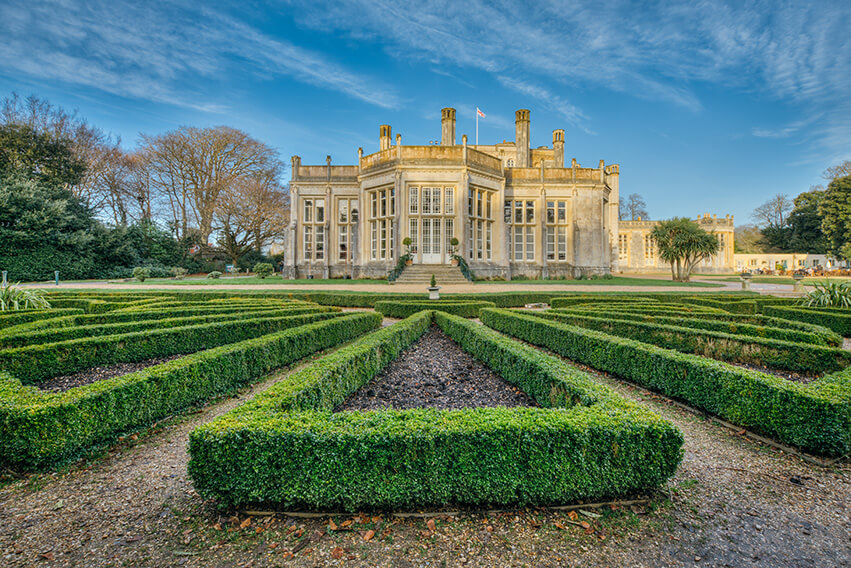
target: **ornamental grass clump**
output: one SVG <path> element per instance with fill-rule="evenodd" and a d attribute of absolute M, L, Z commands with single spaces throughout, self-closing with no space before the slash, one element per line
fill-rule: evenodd
<path fill-rule="evenodd" d="M 12 311 L 34 309 L 47 309 L 51 307 L 49 302 L 45 297 L 44 292 L 40 290 L 24 288 L 17 284 L 12 284 L 0 285 L 0 311 Z"/>
<path fill-rule="evenodd" d="M 851 307 L 851 282 L 846 281 L 842 282 L 832 282 L 827 280 L 823 282 L 814 282 L 815 289 L 808 293 L 802 300 L 802 305 L 809 307 Z"/>

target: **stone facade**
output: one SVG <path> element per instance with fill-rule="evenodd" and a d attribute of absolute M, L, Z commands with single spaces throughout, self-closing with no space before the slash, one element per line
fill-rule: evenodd
<path fill-rule="evenodd" d="M 390 125 L 380 125 L 379 150 L 366 156 L 359 148 L 356 165 L 332 165 L 330 155 L 324 165 L 302 165 L 299 156 L 292 157 L 292 220 L 286 236 L 285 277 L 349 277 L 384 278 L 406 250 L 402 240 L 409 237 L 415 264 L 449 264 L 453 251 L 462 256 L 478 277 L 571 277 L 617 272 L 619 165 L 600 162 L 596 168 L 582 168 L 574 159 L 564 164 L 564 130 L 553 130 L 553 147 L 530 148 L 530 111 L 517 110 L 515 141 L 489 145 L 468 145 L 466 134 L 458 145 L 455 136 L 455 109 L 444 108 L 441 117 L 441 144 L 421 146 L 403 145 L 397 133 L 394 144 Z M 459 244 L 454 250 L 450 240 L 457 237 Z"/>
<path fill-rule="evenodd" d="M 623 273 L 655 273 L 671 271 L 670 264 L 660 260 L 657 248 L 650 235 L 653 228 L 660 221 L 644 220 L 639 219 L 635 221 L 619 221 L 618 264 L 619 271 Z M 733 215 L 727 215 L 723 218 L 706 213 L 702 216 L 698 216 L 695 220 L 703 229 L 716 235 L 719 241 L 719 250 L 717 254 L 701 262 L 695 269 L 695 273 L 729 273 L 734 271 L 734 238 L 735 232 Z"/>

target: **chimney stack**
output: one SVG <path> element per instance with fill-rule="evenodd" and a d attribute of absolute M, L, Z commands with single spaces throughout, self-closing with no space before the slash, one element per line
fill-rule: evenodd
<path fill-rule="evenodd" d="M 530 161 L 530 111 L 527 109 L 521 109 L 516 111 L 515 116 L 515 128 L 516 132 L 515 136 L 516 158 L 516 167 L 529 167 Z"/>
<path fill-rule="evenodd" d="M 380 150 L 386 150 L 390 148 L 391 144 L 391 125 L 380 125 Z"/>
<path fill-rule="evenodd" d="M 441 145 L 455 145 L 456 110 L 454 108 L 448 107 L 442 109 L 441 128 Z"/>
<path fill-rule="evenodd" d="M 555 167 L 560 168 L 564 167 L 564 129 L 558 129 L 553 131 L 553 143 Z"/>

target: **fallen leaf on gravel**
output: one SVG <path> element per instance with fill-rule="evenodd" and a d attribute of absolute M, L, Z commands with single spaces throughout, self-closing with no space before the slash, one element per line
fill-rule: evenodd
<path fill-rule="evenodd" d="M 591 512 L 586 510 L 578 510 L 580 511 L 578 512 L 587 517 L 596 519 L 601 517 L 601 515 L 596 513 Z"/>
<path fill-rule="evenodd" d="M 344 550 L 340 547 L 334 547 L 336 548 L 332 549 L 331 554 L 332 558 L 337 559 L 341 559 L 344 554 Z"/>
<path fill-rule="evenodd" d="M 591 526 L 588 522 L 584 521 L 581 521 L 580 524 L 581 527 L 587 530 L 591 528 Z"/>
<path fill-rule="evenodd" d="M 359 516 L 359 521 L 361 524 L 365 524 L 369 522 L 371 520 L 370 519 L 366 514 L 362 513 Z"/>
<path fill-rule="evenodd" d="M 141 536 L 132 536 L 127 538 L 124 540 L 128 543 L 135 542 L 141 540 Z"/>
<path fill-rule="evenodd" d="M 46 552 L 41 554 L 40 553 L 40 558 L 51 561 L 54 559 L 54 553 L 50 552 Z"/>
<path fill-rule="evenodd" d="M 571 520 L 575 520 L 579 517 L 578 516 L 576 512 L 571 510 L 571 511 L 568 512 L 568 516 Z"/>
<path fill-rule="evenodd" d="M 373 516 L 371 520 L 372 520 L 373 523 L 377 523 L 381 522 L 382 518 L 379 516 Z"/>
<path fill-rule="evenodd" d="M 363 540 L 365 541 L 369 541 L 373 538 L 375 534 L 375 530 L 368 530 L 363 536 Z"/>
<path fill-rule="evenodd" d="M 339 528 L 338 527 L 334 521 L 332 520 L 334 519 L 329 519 L 329 523 L 328 526 L 329 530 L 334 531 L 335 531 Z"/>
<path fill-rule="evenodd" d="M 55 510 L 61 509 L 64 505 L 64 500 L 61 499 L 56 502 L 52 509 Z"/>
<path fill-rule="evenodd" d="M 215 530 L 220 531 L 222 530 L 222 527 L 220 523 L 215 523 L 212 528 Z"/>
<path fill-rule="evenodd" d="M 270 543 L 268 546 L 268 548 L 275 550 L 279 545 L 279 543 Z"/>
<path fill-rule="evenodd" d="M 244 528 L 242 529 L 249 527 L 251 524 L 251 517 L 247 518 L 240 524 L 240 528 Z"/>
<path fill-rule="evenodd" d="M 436 530 L 435 522 L 433 519 L 429 519 L 426 524 L 427 524 L 428 529 L 433 532 Z"/>
<path fill-rule="evenodd" d="M 567 527 L 563 524 L 560 522 L 556 521 L 553 525 L 562 530 L 567 530 Z"/>
<path fill-rule="evenodd" d="M 289 551 L 285 551 L 282 555 L 284 559 L 289 559 L 293 557 L 294 556 L 293 552 Z"/>
<path fill-rule="evenodd" d="M 263 532 L 264 528 L 259 526 L 255 528 L 255 533 L 258 534 Z"/>
<path fill-rule="evenodd" d="M 342 523 L 341 524 L 342 527 L 347 527 L 352 525 L 353 523 L 353 521 L 351 520 L 347 520 Z"/>

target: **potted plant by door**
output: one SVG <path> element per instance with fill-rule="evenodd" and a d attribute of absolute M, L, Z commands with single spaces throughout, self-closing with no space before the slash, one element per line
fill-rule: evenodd
<path fill-rule="evenodd" d="M 450 238 L 451 252 L 451 266 L 458 266 L 459 262 L 456 254 L 458 245 L 459 245 L 459 240 L 455 237 Z"/>
<path fill-rule="evenodd" d="M 427 288 L 429 292 L 429 300 L 439 300 L 439 292 L 440 288 L 436 284 L 436 278 L 432 273 L 430 282 L 430 286 Z"/>
<path fill-rule="evenodd" d="M 413 261 L 411 251 L 411 247 L 412 241 L 410 237 L 405 237 L 401 243 L 406 247 L 406 255 L 407 257 L 405 261 L 405 265 L 408 266 L 412 265 Z"/>

